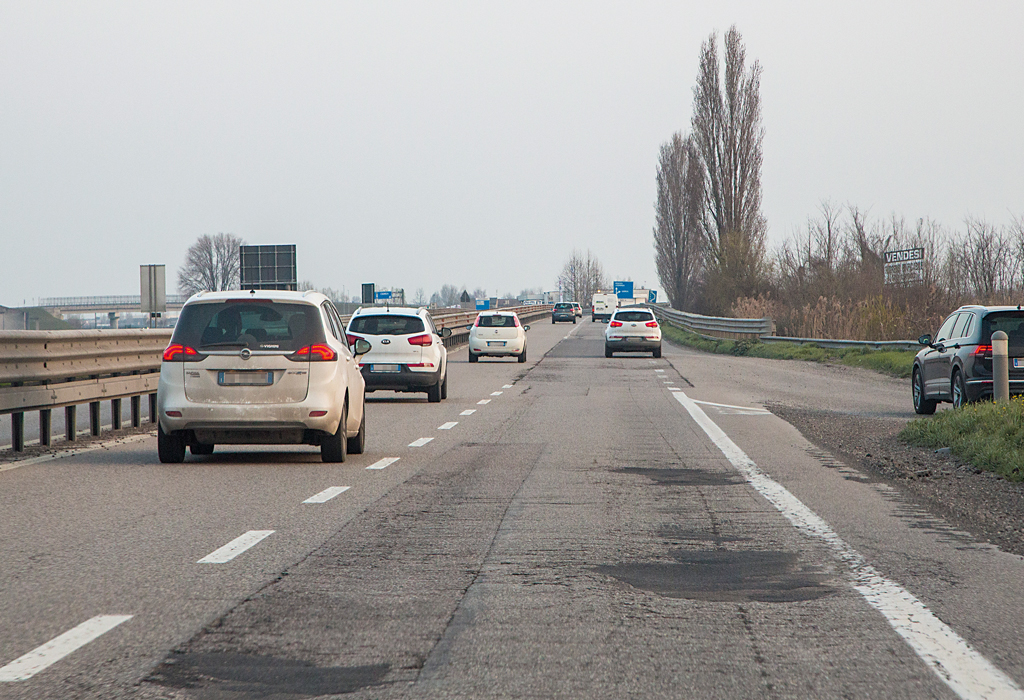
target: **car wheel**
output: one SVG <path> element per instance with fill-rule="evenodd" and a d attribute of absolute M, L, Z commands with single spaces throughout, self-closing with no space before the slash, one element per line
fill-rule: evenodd
<path fill-rule="evenodd" d="M 554 318 L 552 318 L 552 324 L 554 325 L 556 322 Z"/>
<path fill-rule="evenodd" d="M 527 349 L 524 345 L 524 348 L 522 352 L 517 356 L 518 358 L 518 362 L 521 363 L 525 363 L 527 360 Z"/>
<path fill-rule="evenodd" d="M 613 351 L 609 348 L 606 345 L 605 350 L 605 357 L 610 359 L 613 355 Z"/>
<path fill-rule="evenodd" d="M 347 402 L 344 407 L 340 423 L 336 433 L 325 438 L 321 444 L 321 453 L 322 461 L 326 463 L 336 463 L 345 462 L 347 455 L 348 440 L 346 436 L 346 429 L 348 414 Z"/>
<path fill-rule="evenodd" d="M 655 358 L 660 358 L 662 355 L 662 350 L 660 346 L 659 347 L 652 351 L 652 356 Z"/>
<path fill-rule="evenodd" d="M 158 455 L 160 463 L 183 463 L 185 454 L 185 444 L 181 437 L 173 434 L 168 434 L 163 431 L 162 426 L 158 426 Z"/>
<path fill-rule="evenodd" d="M 597 321 L 596 320 L 596 319 L 593 315 L 592 317 L 592 323 Z"/>
<path fill-rule="evenodd" d="M 364 404 L 363 413 L 358 432 L 355 436 L 347 439 L 347 453 L 352 454 L 363 454 L 365 449 L 366 433 L 365 401 Z"/>
<path fill-rule="evenodd" d="M 574 316 L 572 323 L 575 325 L 576 324 L 576 320 Z"/>
<path fill-rule="evenodd" d="M 468 361 L 471 363 L 476 363 L 479 359 L 478 355 L 473 354 L 471 350 L 469 356 Z"/>
<path fill-rule="evenodd" d="M 189 446 L 191 454 L 205 456 L 213 454 L 215 448 L 215 444 L 197 443 Z"/>
<path fill-rule="evenodd" d="M 968 399 L 965 382 L 961 371 L 954 371 L 951 383 L 951 391 L 953 407 L 960 408 L 964 406 L 968 403 Z"/>
<path fill-rule="evenodd" d="M 913 398 L 914 408 L 916 413 L 926 415 L 934 414 L 938 402 L 934 400 L 929 400 L 925 398 L 923 382 L 923 375 L 919 370 L 915 369 L 913 373 L 912 384 Z"/>
<path fill-rule="evenodd" d="M 428 388 L 427 394 L 428 402 L 433 403 L 437 403 L 441 401 L 441 385 L 442 381 L 440 377 L 438 382 L 434 385 Z"/>
<path fill-rule="evenodd" d="M 448 391 L 448 383 L 447 370 L 445 370 L 445 374 L 441 388 L 441 399 L 443 400 L 447 399 Z"/>

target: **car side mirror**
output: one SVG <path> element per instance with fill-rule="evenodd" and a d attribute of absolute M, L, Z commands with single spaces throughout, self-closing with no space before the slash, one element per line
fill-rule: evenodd
<path fill-rule="evenodd" d="M 358 338 L 354 344 L 353 349 L 353 355 L 358 356 L 367 354 L 372 348 L 371 344 L 366 340 L 362 338 Z"/>
<path fill-rule="evenodd" d="M 918 344 L 925 346 L 930 346 L 932 343 L 932 336 L 929 334 L 925 334 L 920 336 L 918 340 Z"/>
<path fill-rule="evenodd" d="M 525 325 L 523 326 L 524 332 L 527 331 L 531 330 L 529 325 Z"/>
<path fill-rule="evenodd" d="M 439 334 L 441 338 L 447 338 L 451 336 L 452 332 L 450 328 L 445 327 L 440 330 Z"/>
<path fill-rule="evenodd" d="M 475 326 L 473 324 L 470 324 L 465 327 L 470 330 Z"/>

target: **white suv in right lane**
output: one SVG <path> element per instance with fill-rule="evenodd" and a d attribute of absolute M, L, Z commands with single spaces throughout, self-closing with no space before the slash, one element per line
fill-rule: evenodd
<path fill-rule="evenodd" d="M 656 319 L 650 310 L 640 307 L 626 307 L 617 309 L 612 315 L 605 331 L 605 357 L 610 358 L 614 352 L 651 352 L 654 357 L 661 357 L 662 331 Z"/>

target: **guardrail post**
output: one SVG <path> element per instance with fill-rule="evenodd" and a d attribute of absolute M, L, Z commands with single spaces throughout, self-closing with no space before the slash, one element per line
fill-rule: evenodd
<path fill-rule="evenodd" d="M 76 413 L 77 406 L 73 405 L 65 407 L 65 422 L 66 434 L 65 436 L 67 441 L 75 441 L 77 438 Z"/>
<path fill-rule="evenodd" d="M 157 393 L 152 393 L 148 395 L 149 397 L 149 423 L 157 423 Z"/>
<path fill-rule="evenodd" d="M 39 412 L 39 441 L 41 446 L 50 446 L 52 440 L 51 436 L 52 430 L 52 409 L 41 409 Z"/>
<path fill-rule="evenodd" d="M 15 452 L 20 452 L 24 451 L 24 412 L 11 413 L 12 437 L 12 447 Z"/>
<path fill-rule="evenodd" d="M 992 334 L 993 358 L 993 393 L 995 402 L 1009 402 L 1009 387 L 1008 336 L 1004 331 L 997 331 Z"/>
<path fill-rule="evenodd" d="M 122 422 L 121 417 L 122 404 L 120 398 L 111 400 L 112 424 L 112 429 L 116 431 L 121 429 Z"/>
<path fill-rule="evenodd" d="M 133 428 L 139 428 L 141 425 L 141 396 L 137 395 L 130 397 L 131 409 L 131 422 Z"/>
<path fill-rule="evenodd" d="M 101 433 L 101 403 L 97 401 L 89 403 L 90 419 L 90 432 L 92 436 L 99 436 Z"/>

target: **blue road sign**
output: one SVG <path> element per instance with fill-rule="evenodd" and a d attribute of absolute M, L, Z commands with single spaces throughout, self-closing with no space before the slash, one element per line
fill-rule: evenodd
<path fill-rule="evenodd" d="M 649 290 L 648 297 L 648 303 L 653 304 L 657 304 L 657 291 L 652 289 L 653 290 Z"/>
<path fill-rule="evenodd" d="M 613 288 L 617 298 L 622 299 L 633 299 L 633 293 L 634 283 L 631 281 L 613 281 Z"/>
<path fill-rule="evenodd" d="M 375 299 L 378 301 L 387 301 L 392 299 L 392 291 L 380 291 L 375 293 Z"/>

